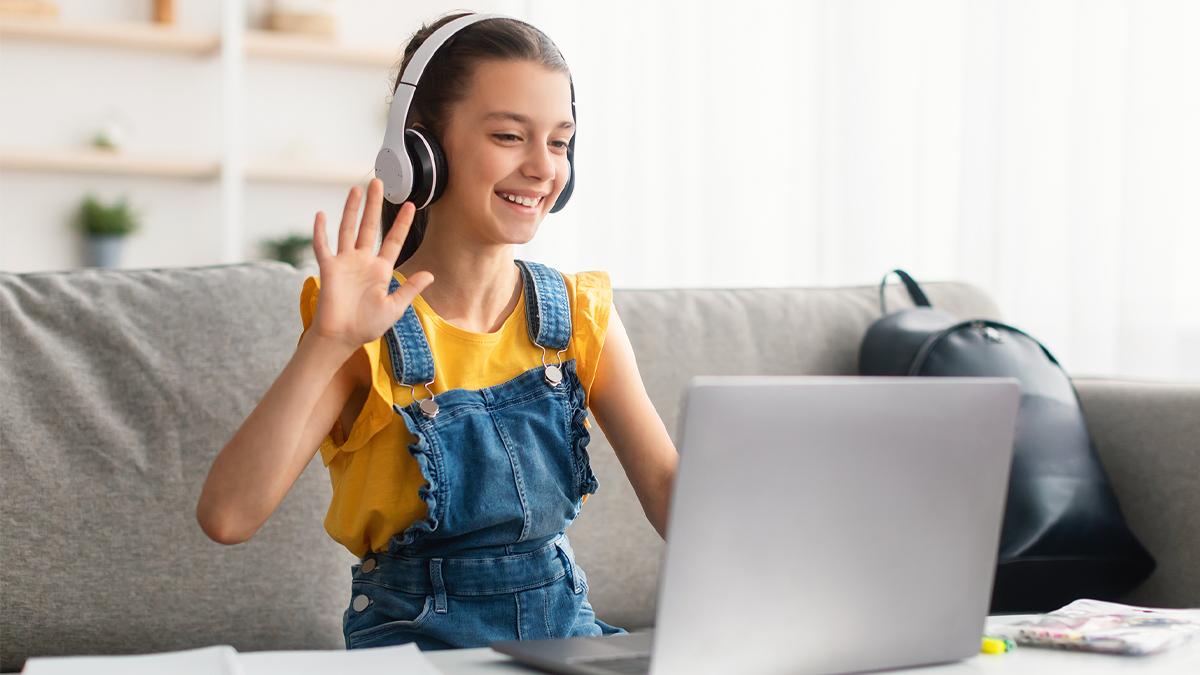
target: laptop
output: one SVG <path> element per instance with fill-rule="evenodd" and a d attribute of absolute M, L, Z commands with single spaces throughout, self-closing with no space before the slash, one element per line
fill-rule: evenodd
<path fill-rule="evenodd" d="M 563 674 L 740 675 L 776 674 L 827 675 L 956 661 L 978 653 L 992 588 L 1020 395 L 1017 380 L 1000 378 L 702 377 L 693 380 L 687 395 L 678 470 L 660 579 L 655 631 L 624 636 L 493 643 L 492 648 L 534 668 Z"/>

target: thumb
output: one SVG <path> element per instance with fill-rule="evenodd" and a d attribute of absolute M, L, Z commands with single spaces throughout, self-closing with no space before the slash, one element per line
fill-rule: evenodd
<path fill-rule="evenodd" d="M 410 277 L 393 293 L 389 297 L 394 320 L 398 320 L 416 296 L 433 283 L 434 279 L 433 275 L 426 271 L 420 271 Z"/>

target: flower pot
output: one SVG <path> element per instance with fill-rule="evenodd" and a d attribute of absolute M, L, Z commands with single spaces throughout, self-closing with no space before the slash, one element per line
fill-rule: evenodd
<path fill-rule="evenodd" d="M 90 236 L 86 238 L 87 266 L 103 268 L 119 268 L 124 236 L 119 235 L 107 235 L 105 236 Z"/>

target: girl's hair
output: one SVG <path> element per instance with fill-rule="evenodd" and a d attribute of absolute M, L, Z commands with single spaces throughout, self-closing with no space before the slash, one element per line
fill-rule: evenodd
<path fill-rule="evenodd" d="M 428 63 L 419 81 L 405 124 L 406 129 L 418 123 L 427 128 L 440 140 L 453 107 L 465 98 L 476 67 L 485 61 L 530 61 L 556 72 L 570 73 L 559 50 L 544 33 L 530 25 L 513 19 L 497 18 L 478 22 L 461 29 L 442 46 Z M 443 16 L 431 23 L 422 26 L 409 40 L 404 50 L 404 56 L 394 74 L 392 88 L 394 93 L 398 87 L 400 78 L 419 46 L 435 31 L 445 24 L 469 13 L 455 13 Z M 421 243 L 428 224 L 428 210 L 418 210 L 415 215 L 413 223 L 396 262 L 397 267 L 411 257 Z M 385 200 L 382 205 L 381 222 L 383 236 L 387 235 L 401 207 Z"/>

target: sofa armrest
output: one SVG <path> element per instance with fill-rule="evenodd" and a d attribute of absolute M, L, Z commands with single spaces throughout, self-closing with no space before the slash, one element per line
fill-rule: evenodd
<path fill-rule="evenodd" d="M 1169 607 L 1200 607 L 1200 384 L 1159 383 L 1083 378 L 1074 380 L 1090 432 L 1131 529 L 1156 559 L 1159 566 L 1149 579 L 1123 599 L 1137 605 Z"/>

